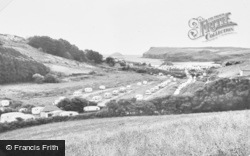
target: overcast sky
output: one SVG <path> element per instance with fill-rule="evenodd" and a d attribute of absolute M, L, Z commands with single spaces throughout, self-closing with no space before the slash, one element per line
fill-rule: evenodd
<path fill-rule="evenodd" d="M 188 47 L 211 46 L 227 46 L 250 47 L 250 0 L 13 0 L 4 10 L 0 12 L 0 33 L 7 34 L 11 34 L 26 37 L 37 35 L 41 36 L 44 35 L 57 39 L 62 38 L 67 40 L 76 45 L 81 49 L 92 49 L 104 54 L 110 54 L 116 52 L 120 52 L 124 54 L 129 54 L 140 55 L 151 47 Z M 204 42 L 204 39 L 190 40 L 187 35 L 189 29 L 188 22 L 191 18 L 195 18 L 200 16 L 204 18 L 209 18 L 216 15 L 229 12 L 233 13 L 230 17 L 232 21 L 239 25 L 234 29 L 236 33 L 220 37 L 214 41 Z M 4 1 L 10 0 L 0 0 L 0 8 L 5 4 Z"/>

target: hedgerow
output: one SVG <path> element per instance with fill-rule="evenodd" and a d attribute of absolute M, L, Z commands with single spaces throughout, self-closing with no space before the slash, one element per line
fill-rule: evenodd
<path fill-rule="evenodd" d="M 50 123 L 61 122 L 68 121 L 79 120 L 86 119 L 90 119 L 95 117 L 95 113 L 90 113 L 86 114 L 82 114 L 77 116 L 69 116 L 71 117 L 63 116 L 57 116 L 49 118 L 37 118 L 33 120 L 22 121 L 18 121 L 7 123 L 0 123 L 0 133 L 5 132 L 11 130 L 22 128 L 33 126 L 46 124 Z"/>

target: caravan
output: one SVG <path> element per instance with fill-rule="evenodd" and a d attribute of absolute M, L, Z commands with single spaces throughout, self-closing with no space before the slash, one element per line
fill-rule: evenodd
<path fill-rule="evenodd" d="M 18 121 L 18 119 L 25 120 L 31 120 L 36 118 L 33 116 L 33 115 L 21 113 L 22 112 L 9 112 L 11 113 L 6 113 L 1 115 L 1 117 L 0 122 L 2 123 L 7 122 L 11 122 Z"/>

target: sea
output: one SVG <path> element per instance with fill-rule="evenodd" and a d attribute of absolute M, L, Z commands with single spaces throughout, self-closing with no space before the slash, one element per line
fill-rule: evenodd
<path fill-rule="evenodd" d="M 137 62 L 142 63 L 146 62 L 145 63 L 149 64 L 149 63 L 154 66 L 159 66 L 163 63 L 163 59 L 156 59 L 148 58 L 144 58 L 140 55 L 124 55 L 122 56 L 118 56 L 115 58 L 124 59 L 126 61 Z M 183 66 L 181 65 L 186 66 L 184 65 L 189 66 L 194 66 L 199 65 L 203 66 L 210 65 L 215 65 L 214 62 L 173 62 L 172 61 L 173 65 L 179 66 Z"/>

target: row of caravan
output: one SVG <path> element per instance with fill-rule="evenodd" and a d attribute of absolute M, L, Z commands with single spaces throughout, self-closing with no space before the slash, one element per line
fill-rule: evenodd
<path fill-rule="evenodd" d="M 132 87 L 131 85 L 127 85 L 126 87 L 121 87 L 118 89 L 116 89 L 111 92 L 107 92 L 102 95 L 104 96 L 93 96 L 91 100 L 89 100 L 97 103 L 98 103 L 102 101 L 104 97 L 104 99 L 109 99 L 113 97 L 114 96 L 120 95 L 118 94 L 121 93 L 126 93 L 124 92 L 129 91 L 133 88 Z M 145 81 L 139 82 L 138 81 L 137 86 L 145 85 L 149 83 L 148 82 L 144 80 Z"/>
<path fill-rule="evenodd" d="M 98 96 L 93 96 L 90 101 L 92 101 L 98 103 L 104 99 L 109 99 L 113 97 L 114 96 L 120 95 L 118 94 L 121 93 L 126 93 L 124 92 L 128 91 L 132 89 L 132 86 L 131 85 L 127 85 L 127 86 L 120 87 L 119 89 L 116 89 L 111 92 L 107 92 L 102 95 L 103 96 L 97 95 Z M 82 90 L 78 90 L 73 93 L 73 97 L 81 97 L 83 96 L 83 92 Z M 60 97 L 54 101 L 53 104 L 54 105 L 56 105 L 61 101 L 67 97 Z M 139 82 L 138 81 L 137 86 L 145 85 L 148 84 L 148 81 L 144 80 L 145 81 Z M 93 91 L 93 89 L 89 87 L 90 88 L 85 88 L 84 91 L 85 93 L 89 93 Z M 105 90 L 106 88 L 106 86 L 102 85 L 100 86 L 99 87 L 100 90 Z"/>
<path fill-rule="evenodd" d="M 0 122 L 1 123 L 8 122 L 12 122 L 20 120 L 24 120 L 24 121 L 28 120 L 32 120 L 36 118 L 34 115 L 30 114 L 26 114 L 19 112 L 8 112 L 10 113 L 5 113 L 1 115 Z M 79 113 L 74 111 L 52 111 L 48 113 L 42 112 L 41 111 L 40 117 L 47 118 L 47 117 L 60 116 L 74 116 L 79 115 Z"/>
<path fill-rule="evenodd" d="M 83 91 L 81 90 L 77 90 L 79 91 L 75 91 L 73 94 L 73 96 L 82 96 L 83 92 L 82 94 Z M 89 93 L 93 92 L 93 88 L 89 87 L 85 88 L 84 87 L 84 91 L 85 93 Z M 107 88 L 103 85 L 102 85 L 98 87 L 100 88 L 98 89 L 102 90 L 105 90 Z"/>
<path fill-rule="evenodd" d="M 150 95 L 158 91 L 158 90 L 163 88 L 167 86 L 169 82 L 170 83 L 172 81 L 174 81 L 175 83 L 176 79 L 177 78 L 171 77 L 171 79 L 169 79 L 157 85 L 152 88 L 145 91 L 145 95 Z M 142 94 L 139 94 L 135 95 L 136 100 L 143 100 L 144 96 Z"/>
<path fill-rule="evenodd" d="M 30 120 L 35 119 L 35 116 L 34 116 L 30 114 L 26 114 L 19 112 L 9 112 L 11 113 L 6 113 L 2 114 L 0 119 L 0 123 L 8 122 L 12 122 L 17 121 L 20 119 L 21 120 Z"/>
<path fill-rule="evenodd" d="M 40 115 L 42 117 L 59 116 L 72 116 L 79 115 L 79 113 L 74 111 L 64 111 L 55 106 L 51 105 L 50 106 L 42 107 L 36 107 L 32 108 L 32 114 L 35 115 Z M 82 109 L 86 112 L 91 111 L 96 111 L 100 110 L 100 108 L 96 106 L 87 106 Z"/>
<path fill-rule="evenodd" d="M 32 120 L 36 118 L 35 115 L 40 115 L 41 118 L 45 118 L 57 116 L 75 116 L 79 115 L 79 113 L 74 111 L 65 111 L 58 109 L 53 109 L 53 111 L 51 107 L 34 107 L 32 110 L 32 114 L 25 114 L 21 112 L 11 112 L 2 114 L 0 119 L 0 123 L 11 122 L 22 120 L 26 121 L 28 120 Z M 88 106 L 83 108 L 83 110 L 86 112 L 99 111 L 100 109 L 100 107 L 96 106 Z"/>
<path fill-rule="evenodd" d="M 89 101 L 92 101 L 98 103 L 102 101 L 104 97 L 104 99 L 109 99 L 113 97 L 114 96 L 120 95 L 118 94 L 121 93 L 127 92 L 126 91 L 131 89 L 131 86 L 129 85 L 126 87 L 120 87 L 119 90 L 114 90 L 111 92 L 107 92 L 102 95 L 104 96 L 99 95 L 91 97 L 93 98 Z"/>

